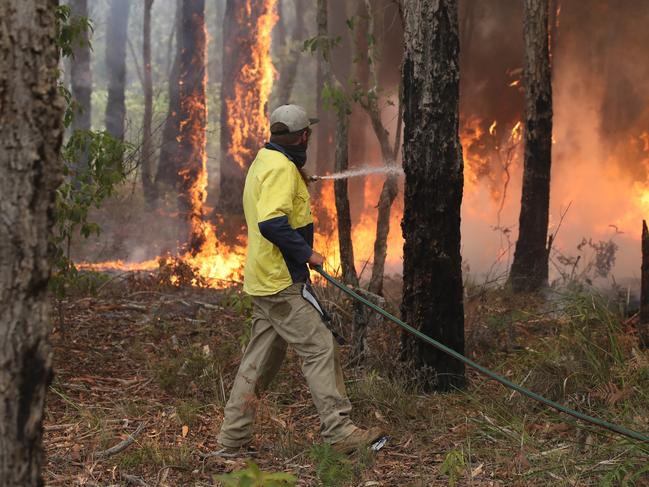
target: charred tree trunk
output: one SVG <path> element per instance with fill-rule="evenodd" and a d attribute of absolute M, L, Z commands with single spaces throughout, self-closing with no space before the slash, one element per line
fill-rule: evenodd
<path fill-rule="evenodd" d="M 552 94 L 548 28 L 548 0 L 524 0 L 525 15 L 524 32 L 525 50 L 524 73 L 525 99 L 525 134 L 524 169 L 519 230 L 510 277 L 512 288 L 515 292 L 534 292 L 548 283 L 548 272 L 549 247 L 547 243 L 549 210 L 552 134 Z"/>
<path fill-rule="evenodd" d="M 403 299 L 401 309 L 404 321 L 462 354 L 464 349 L 463 290 L 460 247 L 460 210 L 463 187 L 463 171 L 462 150 L 459 139 L 459 44 L 457 10 L 457 0 L 412 0 L 402 4 L 403 13 L 405 50 L 403 71 L 405 204 L 402 228 L 405 241 L 404 246 Z M 415 367 L 422 387 L 445 391 L 465 385 L 464 364 L 405 333 L 402 340 L 402 357 Z M 436 381 L 433 381 L 432 371 L 436 371 Z"/>
<path fill-rule="evenodd" d="M 126 58 L 126 48 L 130 0 L 112 0 L 107 24 L 106 39 L 106 64 L 108 81 L 108 95 L 105 116 L 106 130 L 114 137 L 120 140 L 124 140 L 125 102 Z"/>
<path fill-rule="evenodd" d="M 144 197 L 149 207 L 153 207 L 155 200 L 155 190 L 153 178 L 152 155 L 152 128 L 153 106 L 153 90 L 151 56 L 151 11 L 154 0 L 145 0 L 144 8 L 143 31 L 143 61 L 144 81 L 143 85 L 144 99 L 143 134 L 142 138 L 141 161 L 141 172 Z"/>
<path fill-rule="evenodd" d="M 275 11 L 275 0 L 254 1 L 246 0 L 227 0 L 224 19 L 223 56 L 223 76 L 221 88 L 221 156 L 219 205 L 222 211 L 239 215 L 243 213 L 242 198 L 245 175 L 257 152 L 269 135 L 267 112 L 267 102 L 272 84 L 272 67 L 268 56 L 272 28 L 276 20 Z"/>
<path fill-rule="evenodd" d="M 63 104 L 57 88 L 58 54 L 55 8 L 59 2 L 52 0 L 3 0 L 0 4 L 0 127 L 0 212 L 0 335 L 2 339 L 0 378 L 0 484 L 4 487 L 34 487 L 43 485 L 41 474 L 44 458 L 42 443 L 42 426 L 44 403 L 52 372 L 52 359 L 49 331 L 50 300 L 47 292 L 50 269 L 48 248 L 53 220 L 55 190 L 61 182 L 60 150 L 63 132 L 62 121 Z"/>
<path fill-rule="evenodd" d="M 180 61 L 182 50 L 182 41 L 180 33 L 182 26 L 182 0 L 177 0 L 175 32 L 176 38 L 176 52 L 169 79 L 169 106 L 167 116 L 163 128 L 157 173 L 155 177 L 156 197 L 160 196 L 162 192 L 175 187 L 178 171 L 177 162 L 177 139 L 180 129 L 179 122 L 180 100 L 179 94 L 180 82 Z"/>
<path fill-rule="evenodd" d="M 639 325 L 638 326 L 640 343 L 643 348 L 649 348 L 649 233 L 646 222 L 643 219 L 642 238 L 642 245 L 641 288 Z"/>
<path fill-rule="evenodd" d="M 91 126 L 91 101 L 92 87 L 91 54 L 89 42 L 89 33 L 85 29 L 82 34 L 80 43 L 76 44 L 71 62 L 71 91 L 78 108 L 75 112 L 72 127 L 73 130 L 90 130 Z M 88 17 L 87 0 L 71 0 L 70 4 L 73 17 Z"/>
<path fill-rule="evenodd" d="M 348 284 L 358 286 L 358 279 L 354 263 L 354 255 L 351 229 L 352 229 L 350 208 L 348 194 L 348 184 L 346 179 L 334 180 L 334 187 L 338 234 L 341 266 L 343 281 Z M 348 169 L 348 114 L 343 113 L 338 116 L 336 132 L 335 172 L 340 172 Z"/>
<path fill-rule="evenodd" d="M 203 233 L 192 231 L 201 227 L 203 203 L 206 199 L 206 185 L 207 181 L 205 152 L 207 115 L 206 94 L 206 34 L 204 12 L 205 0 L 184 0 L 182 6 L 182 27 L 179 38 L 182 48 L 179 65 L 179 125 L 177 163 L 179 169 L 177 178 L 178 208 L 182 219 L 187 225 L 181 237 L 187 241 L 190 250 L 197 252 L 203 244 Z"/>
<path fill-rule="evenodd" d="M 287 44 L 288 47 L 285 60 L 281 68 L 278 82 L 277 97 L 279 104 L 285 104 L 290 103 L 291 95 L 295 81 L 301 54 L 301 47 L 303 42 L 307 36 L 306 25 L 303 21 L 306 11 L 306 0 L 294 0 L 295 4 L 295 12 L 296 18 L 294 28 L 291 37 Z"/>

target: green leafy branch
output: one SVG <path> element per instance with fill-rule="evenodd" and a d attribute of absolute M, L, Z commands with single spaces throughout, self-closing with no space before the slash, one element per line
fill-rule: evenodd
<path fill-rule="evenodd" d="M 91 21 L 88 17 L 74 16 L 73 17 L 70 6 L 64 5 L 58 5 L 55 10 L 55 17 L 57 24 L 57 34 L 56 43 L 60 50 L 63 57 L 73 57 L 75 47 L 91 47 L 89 36 L 86 38 L 85 34 L 94 32 L 93 26 Z"/>
<path fill-rule="evenodd" d="M 127 151 L 134 151 L 132 146 L 113 137 L 105 131 L 75 130 L 64 145 L 61 152 L 61 157 L 63 161 L 64 181 L 56 190 L 54 232 L 51 240 L 54 250 L 53 255 L 54 275 L 50 282 L 50 286 L 58 297 L 64 296 L 67 285 L 78 280 L 78 271 L 70 259 L 70 250 L 72 239 L 77 233 L 86 238 L 100 233 L 100 225 L 90 220 L 89 215 L 92 208 L 98 208 L 103 201 L 114 193 L 117 186 L 125 180 L 128 174 L 124 156 Z M 73 56 L 75 47 L 91 47 L 87 33 L 92 33 L 92 23 L 88 18 L 72 16 L 70 6 L 58 6 L 56 10 L 57 30 L 57 44 L 63 57 Z M 63 120 L 66 129 L 70 126 L 79 107 L 68 88 L 59 83 L 59 91 L 66 103 Z"/>

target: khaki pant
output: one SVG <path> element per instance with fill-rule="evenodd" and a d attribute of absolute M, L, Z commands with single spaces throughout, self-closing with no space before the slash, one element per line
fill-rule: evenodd
<path fill-rule="evenodd" d="M 239 447 L 251 441 L 256 399 L 269 384 L 279 370 L 285 356 L 287 343 L 293 347 L 302 359 L 302 371 L 306 379 L 321 420 L 321 433 L 325 442 L 334 443 L 350 435 L 356 429 L 349 417 L 351 406 L 346 394 L 337 346 L 331 333 L 323 323 L 319 314 L 301 295 L 302 284 L 295 284 L 273 296 L 253 297 L 253 322 L 251 339 L 245 351 L 225 409 L 225 416 L 218 440 L 225 447 Z"/>

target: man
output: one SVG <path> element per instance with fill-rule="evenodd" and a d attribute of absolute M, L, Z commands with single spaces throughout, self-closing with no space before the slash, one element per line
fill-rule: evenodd
<path fill-rule="evenodd" d="M 309 286 L 309 271 L 307 265 L 318 266 L 323 264 L 323 256 L 313 250 L 313 221 L 310 210 L 310 199 L 302 169 L 306 161 L 306 152 L 312 125 L 318 120 L 308 118 L 305 109 L 296 105 L 282 105 L 271 114 L 271 140 L 258 153 L 248 172 L 244 186 L 243 202 L 248 231 L 248 250 L 244 273 L 244 291 L 252 296 L 253 310 L 252 336 L 244 354 L 225 409 L 225 418 L 218 438 L 223 456 L 239 454 L 251 441 L 256 399 L 274 377 L 282 364 L 288 343 L 295 348 L 302 361 L 302 369 L 320 417 L 322 438 L 336 449 L 348 453 L 361 446 L 369 444 L 382 435 L 380 428 L 364 430 L 355 426 L 349 417 L 351 405 L 347 397 L 336 343 L 332 334 L 323 321 L 323 313 Z"/>

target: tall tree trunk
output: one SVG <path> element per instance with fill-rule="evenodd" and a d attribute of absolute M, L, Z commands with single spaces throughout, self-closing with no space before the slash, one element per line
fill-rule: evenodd
<path fill-rule="evenodd" d="M 111 0 L 110 9 L 107 25 L 106 38 L 106 61 L 108 89 L 108 95 L 105 116 L 106 130 L 117 139 L 124 141 L 125 99 L 126 63 L 126 52 L 128 21 L 131 0 Z"/>
<path fill-rule="evenodd" d="M 301 47 L 303 42 L 307 36 L 306 24 L 303 20 L 306 13 L 306 0 L 294 0 L 296 17 L 293 31 L 290 39 L 287 43 L 287 48 L 286 57 L 280 71 L 278 83 L 277 98 L 279 104 L 285 104 L 290 103 L 291 95 L 296 78 L 297 70 L 301 55 Z"/>
<path fill-rule="evenodd" d="M 0 355 L 0 484 L 4 487 L 34 487 L 43 485 L 41 474 L 44 458 L 42 443 L 42 423 L 45 398 L 52 373 L 52 360 L 49 330 L 50 301 L 47 290 L 50 273 L 50 254 L 48 249 L 53 220 L 55 190 L 61 182 L 60 150 L 63 132 L 62 121 L 63 104 L 57 88 L 58 54 L 55 9 L 58 4 L 56 0 L 3 0 L 0 4 L 0 141 L 0 283 L 0 335 L 2 339 Z"/>
<path fill-rule="evenodd" d="M 403 319 L 424 333 L 461 353 L 464 349 L 463 290 L 460 247 L 460 210 L 463 187 L 463 169 L 462 150 L 459 139 L 459 44 L 457 10 L 457 0 L 412 0 L 403 3 L 405 53 L 403 70 L 405 203 L 402 227 L 405 241 L 404 245 L 403 298 L 401 308 Z M 464 364 L 405 333 L 402 340 L 402 358 L 411 363 L 418 372 L 421 385 L 425 388 L 434 387 L 444 391 L 465 385 Z M 436 382 L 431 373 L 435 370 Z"/>
<path fill-rule="evenodd" d="M 346 179 L 342 179 L 334 181 L 334 187 L 341 268 L 344 282 L 356 286 L 358 285 L 358 279 L 354 264 L 353 245 L 351 235 L 351 216 L 348 195 L 348 183 Z M 349 108 L 347 102 L 341 102 L 335 108 L 336 113 L 335 156 L 335 165 L 334 170 L 337 172 L 346 170 L 348 166 L 348 134 Z M 321 47 L 323 87 L 329 87 L 336 90 L 342 90 L 342 86 L 333 75 L 330 47 L 326 41 Z M 317 11 L 318 35 L 323 39 L 327 39 L 329 35 L 328 28 L 328 5 L 327 0 L 318 0 Z"/>
<path fill-rule="evenodd" d="M 377 96 L 372 96 L 379 91 L 378 70 L 377 63 L 378 59 L 376 42 L 371 42 L 368 47 L 367 78 L 371 84 L 370 93 L 362 104 L 371 121 L 374 132 L 379 142 L 383 163 L 390 168 L 395 166 L 400 143 L 402 115 L 401 101 L 398 106 L 398 120 L 395 132 L 394 145 L 391 146 L 389 139 L 389 132 L 383 124 Z M 387 255 L 387 239 L 389 234 L 391 207 L 398 193 L 398 184 L 396 174 L 389 174 L 384 182 L 377 207 L 378 211 L 374 247 L 374 256 L 370 281 L 368 287 L 369 291 L 378 295 L 382 294 L 385 263 Z M 374 17 L 370 0 L 359 0 L 361 15 L 367 18 L 367 30 L 366 37 L 372 39 L 376 38 Z"/>
<path fill-rule="evenodd" d="M 547 243 L 550 193 L 551 151 L 552 143 L 552 94 L 548 28 L 548 0 L 524 0 L 524 40 L 525 44 L 524 69 L 525 104 L 525 134 L 524 169 L 519 230 L 510 277 L 512 288 L 515 292 L 533 292 L 547 284 L 549 251 Z"/>
<path fill-rule="evenodd" d="M 91 103 L 92 85 L 91 54 L 89 42 L 89 32 L 84 30 L 81 35 L 81 43 L 75 43 L 74 54 L 71 61 L 71 91 L 78 108 L 75 112 L 72 127 L 73 130 L 90 130 L 91 126 Z M 87 0 L 71 0 L 70 4 L 71 12 L 74 17 L 88 17 Z"/>
<path fill-rule="evenodd" d="M 358 277 L 355 269 L 352 236 L 351 232 L 352 228 L 351 215 L 348 194 L 348 186 L 347 179 L 339 179 L 334 181 L 334 188 L 338 235 L 341 267 L 343 280 L 346 283 L 354 286 L 358 286 Z M 339 173 L 348 169 L 348 114 L 344 113 L 339 113 L 337 118 L 336 137 L 335 171 Z"/>
<path fill-rule="evenodd" d="M 224 211 L 235 214 L 243 214 L 242 197 L 245 174 L 255 155 L 269 135 L 267 102 L 272 86 L 272 65 L 269 53 L 272 28 L 277 18 L 275 12 L 276 0 L 227 0 L 224 19 L 223 56 L 223 75 L 221 93 L 221 146 L 219 207 Z"/>
<path fill-rule="evenodd" d="M 356 287 L 360 284 L 355 267 L 352 234 L 352 228 L 351 215 L 348 194 L 348 183 L 346 179 L 334 181 L 334 189 L 340 260 L 343 281 L 347 284 Z M 335 149 L 335 164 L 333 169 L 337 172 L 348 169 L 348 158 L 349 120 L 350 110 L 348 104 L 345 100 L 334 107 L 336 114 Z M 352 349 L 350 354 L 352 363 L 359 363 L 363 361 L 366 347 L 367 312 L 361 303 L 354 302 Z M 323 87 L 329 87 L 343 93 L 343 87 L 334 74 L 329 43 L 325 42 L 321 47 L 321 64 Z M 330 37 L 328 26 L 328 0 L 317 0 L 317 16 L 318 34 L 323 40 Z M 348 96 L 343 94 L 343 99 Z"/>
<path fill-rule="evenodd" d="M 206 140 L 207 107 L 206 102 L 206 68 L 207 60 L 206 43 L 207 39 L 204 14 L 205 0 L 184 0 L 182 6 L 182 27 L 179 37 L 182 48 L 179 65 L 180 99 L 177 165 L 179 169 L 177 177 L 178 208 L 182 219 L 187 224 L 181 237 L 188 242 L 189 248 L 194 251 L 201 250 L 203 233 L 193 231 L 201 226 L 203 204 L 206 198 L 206 186 L 207 182 L 205 146 Z"/>
<path fill-rule="evenodd" d="M 143 128 L 141 159 L 141 171 L 144 197 L 149 207 L 153 206 L 155 199 L 155 190 L 153 178 L 152 155 L 152 128 L 153 106 L 153 90 L 151 56 L 151 11 L 154 0 L 145 0 L 144 9 L 143 32 L 143 51 L 144 83 L 143 87 L 144 95 L 144 105 Z"/>
<path fill-rule="evenodd" d="M 176 0 L 176 15 L 175 20 L 176 52 L 169 79 L 169 106 L 163 129 L 157 173 L 155 179 L 156 196 L 160 196 L 162 192 L 175 187 L 178 172 L 177 161 L 177 138 L 180 130 L 179 121 L 180 99 L 179 95 L 180 81 L 180 59 L 182 51 L 182 41 L 180 33 L 182 26 L 182 0 Z"/>

